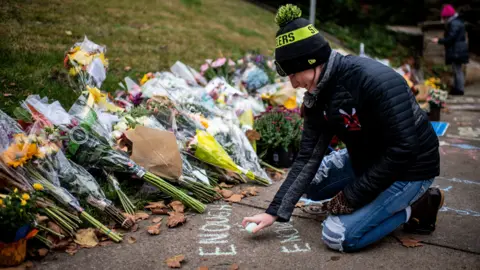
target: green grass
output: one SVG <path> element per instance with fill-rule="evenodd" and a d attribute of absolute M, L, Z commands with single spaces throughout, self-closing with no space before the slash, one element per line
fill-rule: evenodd
<path fill-rule="evenodd" d="M 115 91 L 120 83 L 126 75 L 138 80 L 145 72 L 165 70 L 178 60 L 197 68 L 208 58 L 224 56 L 238 57 L 251 50 L 273 55 L 274 38 L 277 28 L 274 22 L 274 14 L 241 0 L 149 0 L 129 1 L 125 0 L 81 1 L 68 0 L 26 1 L 3 0 L 0 14 L 0 108 L 10 113 L 17 104 L 31 94 L 39 94 L 61 102 L 67 110 L 77 97 L 70 88 L 63 65 L 64 54 L 74 43 L 83 39 L 84 35 L 96 43 L 106 45 L 110 66 L 102 90 Z M 124 71 L 125 66 L 131 66 L 131 71 Z M 73 35 L 67 35 L 65 31 L 71 31 Z"/>

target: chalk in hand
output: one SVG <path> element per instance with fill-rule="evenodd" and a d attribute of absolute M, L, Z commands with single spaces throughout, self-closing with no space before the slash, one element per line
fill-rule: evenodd
<path fill-rule="evenodd" d="M 255 223 L 249 223 L 248 225 L 247 223 L 246 229 L 245 227 L 246 231 L 248 231 L 249 233 L 253 233 L 253 231 L 257 226 L 257 224 Z"/>

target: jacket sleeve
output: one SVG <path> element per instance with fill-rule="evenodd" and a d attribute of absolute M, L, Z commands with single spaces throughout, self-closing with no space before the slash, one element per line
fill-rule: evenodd
<path fill-rule="evenodd" d="M 450 45 L 454 44 L 457 39 L 458 36 L 461 31 L 462 24 L 456 21 L 452 21 L 450 25 L 450 27 L 443 38 L 438 41 L 439 44 Z"/>
<path fill-rule="evenodd" d="M 315 175 L 317 171 L 332 137 L 324 127 L 325 120 L 321 117 L 308 115 L 308 109 L 305 109 L 304 131 L 303 130 L 299 153 L 286 179 L 277 192 L 266 213 L 277 216 L 277 221 L 282 222 L 289 221 L 296 204 L 304 193 Z"/>
<path fill-rule="evenodd" d="M 347 185 L 343 190 L 349 205 L 355 209 L 358 209 L 372 201 L 383 191 L 390 186 L 393 182 L 397 181 L 396 176 L 400 174 L 414 161 L 417 154 L 419 145 L 415 125 L 414 110 L 420 110 L 420 109 L 406 83 L 400 76 L 391 72 L 384 72 L 371 81 L 365 89 L 366 96 L 364 105 L 368 105 L 371 109 L 371 117 L 375 118 L 381 136 L 386 139 L 386 149 L 382 156 L 367 170 L 355 181 Z"/>

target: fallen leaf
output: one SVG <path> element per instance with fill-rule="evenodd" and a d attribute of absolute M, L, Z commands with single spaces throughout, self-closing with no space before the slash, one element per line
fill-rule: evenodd
<path fill-rule="evenodd" d="M 144 207 L 145 209 L 162 208 L 167 208 L 167 207 L 164 203 L 164 201 L 159 201 L 157 202 L 150 202 Z"/>
<path fill-rule="evenodd" d="M 37 214 L 36 217 L 37 224 L 38 223 L 45 223 L 43 222 L 48 221 L 48 217 L 46 216 L 42 216 Z"/>
<path fill-rule="evenodd" d="M 150 215 L 144 212 L 136 212 L 135 215 L 135 219 L 138 220 L 145 220 L 149 218 L 150 216 Z"/>
<path fill-rule="evenodd" d="M 131 231 L 131 232 L 135 232 L 138 231 L 139 227 L 139 225 L 138 224 L 134 224 L 134 226 L 132 226 Z"/>
<path fill-rule="evenodd" d="M 128 238 L 128 243 L 131 244 L 137 243 L 136 242 L 136 238 L 135 238 L 131 236 Z"/>
<path fill-rule="evenodd" d="M 208 270 L 210 269 L 206 266 L 200 266 L 200 268 L 199 266 L 197 270 Z"/>
<path fill-rule="evenodd" d="M 219 192 L 223 197 L 224 198 L 226 199 L 231 197 L 234 194 L 233 191 L 225 189 L 221 190 Z"/>
<path fill-rule="evenodd" d="M 61 240 L 56 243 L 55 244 L 53 248 L 53 249 L 58 250 L 64 250 L 70 245 L 71 241 L 71 239 L 63 239 Z"/>
<path fill-rule="evenodd" d="M 136 218 L 135 215 L 132 215 L 127 213 L 123 213 L 123 214 L 125 217 L 125 218 L 130 220 L 134 222 L 136 222 Z"/>
<path fill-rule="evenodd" d="M 185 257 L 184 255 L 176 255 L 176 256 L 169 258 L 166 261 L 167 266 L 171 268 L 180 268 L 181 266 L 181 262 L 184 261 Z"/>
<path fill-rule="evenodd" d="M 177 201 L 172 201 L 169 205 L 174 211 L 180 213 L 184 213 L 185 208 L 183 204 L 181 203 L 183 202 Z"/>
<path fill-rule="evenodd" d="M 303 208 L 305 206 L 305 202 L 302 201 L 298 202 L 295 206 L 295 208 Z"/>
<path fill-rule="evenodd" d="M 173 212 L 168 212 L 169 216 L 167 222 L 167 227 L 171 228 L 176 227 L 186 222 L 186 219 L 183 213 Z"/>
<path fill-rule="evenodd" d="M 151 209 L 153 215 L 167 215 L 169 211 L 169 209 L 167 208 L 153 208 L 155 209 Z"/>
<path fill-rule="evenodd" d="M 408 247 L 419 247 L 424 245 L 420 243 L 420 240 L 418 240 L 408 237 L 404 237 L 399 239 L 401 242 L 403 246 Z"/>
<path fill-rule="evenodd" d="M 154 223 L 158 223 L 162 221 L 162 217 L 158 217 L 156 218 L 155 218 L 151 221 Z"/>
<path fill-rule="evenodd" d="M 160 229 L 161 223 L 160 223 L 147 227 L 147 232 L 151 235 L 156 235 L 160 234 Z"/>
<path fill-rule="evenodd" d="M 255 141 L 260 140 L 261 136 L 260 133 L 254 130 L 247 130 L 245 133 L 245 134 L 247 137 L 249 141 Z"/>
<path fill-rule="evenodd" d="M 243 192 L 246 192 L 246 195 L 244 196 L 257 196 L 259 191 L 258 191 L 256 187 L 252 186 L 254 187 L 249 187 L 245 189 L 242 193 L 243 195 Z"/>
<path fill-rule="evenodd" d="M 3 96 L 5 97 L 9 97 L 13 95 L 10 93 L 4 93 Z"/>
<path fill-rule="evenodd" d="M 59 226 L 55 223 L 51 221 L 50 220 L 47 224 L 47 227 L 51 230 L 59 234 L 65 235 L 63 234 L 65 234 L 63 230 L 62 230 L 60 226 Z"/>
<path fill-rule="evenodd" d="M 222 189 L 218 186 L 215 186 L 214 189 L 216 192 L 220 193 Z"/>
<path fill-rule="evenodd" d="M 47 255 L 49 251 L 47 248 L 42 248 L 38 249 L 38 255 L 41 257 L 43 257 Z"/>
<path fill-rule="evenodd" d="M 69 36 L 71 36 L 73 34 L 72 31 L 67 30 L 66 32 L 65 30 L 65 34 Z"/>
<path fill-rule="evenodd" d="M 94 247 L 98 245 L 99 241 L 96 235 L 95 234 L 95 230 L 92 228 L 89 228 L 85 229 L 79 229 L 75 235 L 75 243 L 76 243 L 82 247 L 89 248 L 90 248 Z"/>
<path fill-rule="evenodd" d="M 73 243 L 69 244 L 69 245 L 65 251 L 67 253 L 72 256 L 76 253 L 77 253 L 79 248 L 77 244 Z"/>
<path fill-rule="evenodd" d="M 101 247 L 107 246 L 114 243 L 112 242 L 114 241 L 108 240 L 107 241 L 103 241 L 99 243 L 99 246 L 103 246 Z"/>
<path fill-rule="evenodd" d="M 220 187 L 225 188 L 232 188 L 233 186 L 234 185 L 225 184 L 227 183 L 223 182 L 219 184 Z"/>
<path fill-rule="evenodd" d="M 132 68 L 129 66 L 125 66 L 124 69 L 124 71 L 128 71 L 127 72 L 131 70 Z"/>
<path fill-rule="evenodd" d="M 336 261 L 340 260 L 341 257 L 339 256 L 333 256 L 329 259 L 332 261 Z"/>
<path fill-rule="evenodd" d="M 229 269 L 232 270 L 239 270 L 239 268 L 238 264 L 235 263 L 231 265 Z"/>
<path fill-rule="evenodd" d="M 225 201 L 232 202 L 240 202 L 244 196 L 241 194 L 233 194 L 232 196 L 226 199 L 225 200 Z"/>

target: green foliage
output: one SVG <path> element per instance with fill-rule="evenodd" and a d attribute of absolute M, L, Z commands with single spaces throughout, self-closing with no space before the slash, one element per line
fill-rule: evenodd
<path fill-rule="evenodd" d="M 295 5 L 289 4 L 282 6 L 279 8 L 275 17 L 275 21 L 279 27 L 282 27 L 294 20 L 301 17 L 302 13 L 301 9 Z"/>
<path fill-rule="evenodd" d="M 255 118 L 254 128 L 260 135 L 261 137 L 257 144 L 258 153 L 263 153 L 271 149 L 275 149 L 282 146 L 287 152 L 289 147 L 292 147 L 298 151 L 301 137 L 303 121 L 297 111 L 291 110 L 281 107 L 270 108 L 256 119 Z"/>

